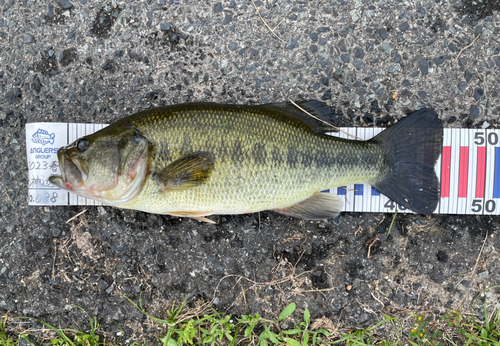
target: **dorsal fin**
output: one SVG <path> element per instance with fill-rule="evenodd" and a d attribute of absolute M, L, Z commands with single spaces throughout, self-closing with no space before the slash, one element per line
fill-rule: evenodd
<path fill-rule="evenodd" d="M 336 131 L 337 129 L 315 119 L 315 117 L 324 121 L 329 122 L 336 117 L 336 115 L 332 108 L 322 102 L 315 100 L 309 100 L 305 101 L 299 101 L 294 104 L 290 102 L 275 103 L 256 106 L 257 107 L 271 111 L 278 112 L 286 118 L 289 118 L 298 121 L 306 126 L 316 133 L 323 134 Z M 314 116 L 312 118 L 308 113 Z"/>

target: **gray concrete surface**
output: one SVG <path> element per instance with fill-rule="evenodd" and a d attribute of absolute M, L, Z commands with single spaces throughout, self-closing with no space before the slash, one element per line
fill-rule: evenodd
<path fill-rule="evenodd" d="M 90 208 L 84 215 L 67 225 L 67 220 L 84 209 L 80 207 L 27 207 L 27 166 L 25 156 L 24 125 L 28 122 L 109 122 L 146 108 L 191 101 L 251 104 L 303 99 L 321 99 L 337 110 L 339 124 L 360 126 L 387 125 L 416 109 L 433 106 L 447 127 L 497 127 L 500 108 L 500 1 L 461 2 L 457 0 L 409 1 L 356 0 L 306 1 L 237 1 L 179 1 L 175 0 L 119 1 L 0 1 L 0 211 L 0 314 L 31 316 L 69 327 L 73 319 L 84 325 L 86 317 L 69 305 L 78 304 L 97 317 L 106 333 L 119 332 L 115 322 L 123 326 L 128 341 L 151 331 L 145 320 L 118 292 L 137 300 L 142 289 L 144 304 L 160 316 L 172 299 L 207 300 L 217 297 L 217 309 L 235 314 L 255 312 L 271 317 L 290 301 L 297 302 L 299 309 L 310 308 L 314 318 L 324 316 L 351 326 L 366 326 L 378 320 L 382 313 L 397 313 L 406 309 L 439 313 L 451 308 L 469 308 L 475 293 L 500 282 L 498 217 L 398 216 L 389 238 L 383 237 L 393 215 L 367 214 L 342 214 L 340 223 L 305 223 L 271 213 L 236 217 L 220 217 L 218 226 L 110 208 Z M 368 244 L 379 234 L 381 240 L 367 259 Z M 473 268 L 488 230 L 488 236 L 475 273 Z M 254 281 L 240 280 L 225 275 L 239 275 Z M 488 299 L 498 299 L 498 292 L 491 292 Z M 246 289 L 246 303 L 240 293 Z"/>

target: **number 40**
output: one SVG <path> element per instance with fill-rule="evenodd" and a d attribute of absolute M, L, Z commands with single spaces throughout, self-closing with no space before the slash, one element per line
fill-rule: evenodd
<path fill-rule="evenodd" d="M 474 199 L 472 203 L 471 210 L 473 212 L 481 212 L 482 210 L 482 200 L 480 199 Z M 495 211 L 496 205 L 495 201 L 493 200 L 487 200 L 485 203 L 484 207 L 485 211 L 490 213 Z"/>

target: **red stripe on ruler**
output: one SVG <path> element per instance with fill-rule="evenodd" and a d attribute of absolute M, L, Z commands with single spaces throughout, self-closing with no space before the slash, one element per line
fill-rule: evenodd
<path fill-rule="evenodd" d="M 484 198 L 485 184 L 485 178 L 486 156 L 486 147 L 478 147 L 477 150 L 477 166 L 476 189 L 476 193 L 475 197 L 478 198 Z"/>
<path fill-rule="evenodd" d="M 461 198 L 466 198 L 467 196 L 468 171 L 469 147 L 460 146 L 460 150 L 459 173 L 459 184 L 458 197 Z"/>
<path fill-rule="evenodd" d="M 444 146 L 442 150 L 442 156 L 441 179 L 441 197 L 449 197 L 450 191 L 450 178 L 451 156 L 451 146 Z"/>

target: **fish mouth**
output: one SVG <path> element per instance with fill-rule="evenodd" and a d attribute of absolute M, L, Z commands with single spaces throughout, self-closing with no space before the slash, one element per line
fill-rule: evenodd
<path fill-rule="evenodd" d="M 74 190 L 79 188 L 83 186 L 88 176 L 86 166 L 82 161 L 76 158 L 69 158 L 64 148 L 60 148 L 57 153 L 61 175 L 55 175 L 49 177 L 49 181 L 53 184 L 58 186 L 64 189 L 70 190 Z"/>

